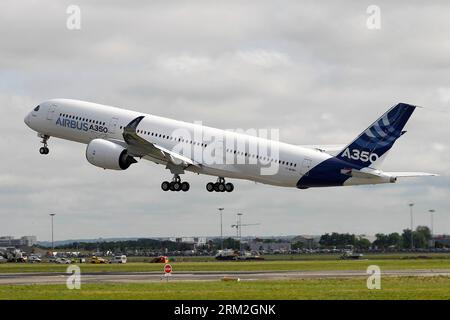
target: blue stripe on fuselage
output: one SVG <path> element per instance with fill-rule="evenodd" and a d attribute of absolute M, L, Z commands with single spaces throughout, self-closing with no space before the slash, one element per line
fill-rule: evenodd
<path fill-rule="evenodd" d="M 360 169 L 363 167 L 358 165 L 350 164 L 337 158 L 333 157 L 320 163 L 311 169 L 308 173 L 301 177 L 297 184 L 297 188 L 304 189 L 311 187 L 321 187 L 342 186 L 346 180 L 351 176 L 341 173 L 341 169 L 346 169 L 353 168 Z"/>

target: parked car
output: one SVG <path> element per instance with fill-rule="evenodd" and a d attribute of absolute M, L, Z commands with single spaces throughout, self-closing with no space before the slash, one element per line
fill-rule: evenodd
<path fill-rule="evenodd" d="M 217 254 L 215 255 L 215 259 L 220 260 L 235 260 L 238 258 L 239 254 L 238 252 L 232 249 L 225 249 L 223 250 L 219 250 Z"/>
<path fill-rule="evenodd" d="M 7 261 L 7 259 L 6 259 L 2 256 L 0 256 L 0 263 L 6 263 Z"/>
<path fill-rule="evenodd" d="M 91 263 L 96 264 L 106 264 L 107 262 L 108 261 L 104 259 L 99 257 L 93 256 L 91 259 Z"/>
<path fill-rule="evenodd" d="M 340 258 L 343 259 L 351 259 L 355 260 L 359 259 L 363 257 L 363 254 L 359 253 L 354 253 L 353 251 L 347 250 L 342 254 Z"/>
<path fill-rule="evenodd" d="M 165 263 L 169 262 L 169 258 L 166 256 L 160 256 L 156 257 L 150 260 L 151 263 Z"/>
<path fill-rule="evenodd" d="M 28 262 L 33 263 L 39 263 L 43 261 L 37 256 L 33 255 L 32 255 L 28 257 Z"/>
<path fill-rule="evenodd" d="M 108 262 L 111 263 L 119 263 L 123 264 L 127 263 L 127 257 L 125 255 L 121 255 L 119 256 L 115 256 Z"/>
<path fill-rule="evenodd" d="M 71 260 L 64 258 L 57 258 L 56 260 L 55 258 L 55 263 L 60 264 L 71 264 Z"/>

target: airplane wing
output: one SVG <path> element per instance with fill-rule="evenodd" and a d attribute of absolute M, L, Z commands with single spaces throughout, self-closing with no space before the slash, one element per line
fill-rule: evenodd
<path fill-rule="evenodd" d="M 308 148 L 311 149 L 315 149 L 322 152 L 325 152 L 331 155 L 337 155 L 341 150 L 342 152 L 343 148 L 347 145 L 342 144 L 342 145 L 337 144 L 339 145 L 300 145 L 300 147 Z"/>
<path fill-rule="evenodd" d="M 138 135 L 136 131 L 137 127 L 144 117 L 145 116 L 140 116 L 131 121 L 128 125 L 124 127 L 123 133 L 123 137 L 129 148 L 130 153 L 136 156 L 148 156 L 171 163 L 177 166 L 181 166 L 186 167 L 191 165 L 198 166 L 200 165 L 191 159 L 175 152 L 166 149 L 162 147 L 148 141 Z"/>

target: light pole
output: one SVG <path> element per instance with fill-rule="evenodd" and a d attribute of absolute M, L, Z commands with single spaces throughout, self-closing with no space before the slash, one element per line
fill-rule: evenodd
<path fill-rule="evenodd" d="M 220 208 L 218 208 L 220 216 L 220 227 L 221 243 L 221 250 L 223 250 L 223 232 L 222 215 L 224 208 L 222 207 Z"/>
<path fill-rule="evenodd" d="M 414 203 L 410 203 L 408 204 L 410 208 L 410 214 L 411 230 L 411 249 L 415 248 L 414 247 L 413 236 L 413 209 Z"/>
<path fill-rule="evenodd" d="M 239 248 L 239 252 L 241 256 L 242 254 L 242 238 L 241 234 L 242 234 L 241 230 L 242 226 L 241 221 L 241 215 L 242 217 L 243 213 L 238 213 L 237 216 L 238 219 L 237 224 L 237 230 L 239 242 L 240 243 Z"/>
<path fill-rule="evenodd" d="M 241 237 L 241 227 L 242 229 L 241 216 L 244 214 L 242 213 L 237 213 L 236 220 L 236 224 L 230 226 L 233 228 L 236 228 L 236 235 L 237 239 L 240 243 L 239 248 L 240 255 L 242 255 L 242 250 L 241 246 L 242 242 Z"/>
<path fill-rule="evenodd" d="M 430 214 L 431 222 L 431 236 L 433 236 L 434 232 L 434 219 L 433 215 L 435 212 L 435 210 L 433 209 L 429 209 L 431 210 L 428 210 Z"/>
<path fill-rule="evenodd" d="M 241 218 L 243 214 L 244 213 L 238 213 L 238 215 L 237 213 L 238 217 L 239 233 L 239 238 L 243 237 L 242 236 L 242 223 Z"/>
<path fill-rule="evenodd" d="M 53 219 L 55 215 L 56 214 L 52 213 L 50 214 L 51 218 L 51 226 L 52 242 L 52 252 L 54 249 L 54 228 Z"/>
<path fill-rule="evenodd" d="M 259 223 L 247 224 L 242 224 L 241 218 L 243 214 L 244 213 L 238 213 L 237 215 L 237 219 L 236 224 L 230 226 L 233 228 L 236 228 L 236 234 L 239 241 L 239 247 L 240 255 L 242 255 L 242 227 L 245 226 L 250 226 L 259 225 Z"/>

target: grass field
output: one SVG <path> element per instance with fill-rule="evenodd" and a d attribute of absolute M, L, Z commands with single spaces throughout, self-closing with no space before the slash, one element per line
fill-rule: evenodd
<path fill-rule="evenodd" d="M 132 284 L 82 284 L 81 290 L 69 290 L 63 285 L 0 285 L 0 299 L 170 299 L 192 300 L 199 299 L 265 299 L 269 300 L 284 299 L 446 299 L 450 299 L 450 277 L 388 277 L 381 280 L 381 290 L 367 290 L 365 278 L 355 279 L 314 279 L 273 281 L 231 282 L 216 281 L 200 282 L 171 282 Z"/>
<path fill-rule="evenodd" d="M 264 261 L 230 262 L 177 262 L 171 263 L 174 271 L 244 271 L 309 271 L 332 270 L 364 270 L 370 265 L 377 265 L 383 270 L 427 269 L 450 269 L 450 259 L 439 259 L 384 259 L 352 260 L 310 260 L 300 261 L 296 260 L 288 261 L 274 261 L 270 260 Z M 95 272 L 138 272 L 159 271 L 163 271 L 163 264 L 153 263 L 135 262 L 137 263 L 117 264 L 79 264 L 82 272 L 90 273 Z M 65 272 L 67 265 L 49 264 L 50 263 L 34 264 L 6 263 L 0 265 L 0 273 L 48 272 Z"/>

